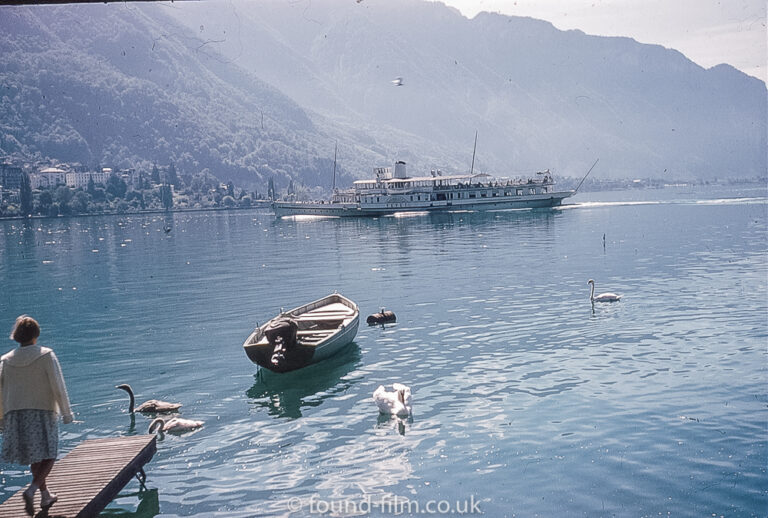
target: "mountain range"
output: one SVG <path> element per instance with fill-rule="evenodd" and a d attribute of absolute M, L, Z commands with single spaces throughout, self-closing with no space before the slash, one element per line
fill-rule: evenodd
<path fill-rule="evenodd" d="M 541 20 L 483 13 L 470 20 L 441 3 L 414 0 L 236 1 L 226 2 L 3 7 L 0 18 L 0 156 L 143 168 L 174 162 L 182 174 L 207 170 L 222 179 L 263 187 L 271 177 L 279 187 L 293 180 L 310 187 L 331 187 L 335 147 L 338 151 L 337 184 L 369 176 L 372 168 L 405 159 L 412 175 L 428 174 L 430 168 L 459 173 L 469 171 L 477 132 L 475 170 L 514 177 L 547 167 L 560 176 L 581 176 L 598 157 L 601 162 L 592 175 L 605 178 L 660 177 L 700 179 L 766 176 L 766 84 L 725 64 L 704 70 L 677 51 L 624 38 L 591 36 L 578 31 L 562 31 Z"/>

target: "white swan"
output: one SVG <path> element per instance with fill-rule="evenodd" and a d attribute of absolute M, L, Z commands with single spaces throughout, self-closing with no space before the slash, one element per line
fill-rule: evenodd
<path fill-rule="evenodd" d="M 130 398 L 129 405 L 129 413 L 133 413 L 135 411 L 145 413 L 158 413 L 177 412 L 182 405 L 177 403 L 171 403 L 154 399 L 149 400 L 134 408 L 135 398 L 131 387 L 127 384 L 122 384 L 115 387 L 127 392 Z"/>
<path fill-rule="evenodd" d="M 174 417 L 165 422 L 162 418 L 157 418 L 152 421 L 149 426 L 148 433 L 153 433 L 155 428 L 159 426 L 159 432 L 183 432 L 193 430 L 202 427 L 204 423 L 201 421 Z"/>
<path fill-rule="evenodd" d="M 594 296 L 595 284 L 593 279 L 589 279 L 588 283 L 591 287 L 590 298 L 591 302 L 616 302 L 620 300 L 622 296 L 617 294 L 608 292 L 597 295 L 599 296 Z"/>
<path fill-rule="evenodd" d="M 412 396 L 410 388 L 399 383 L 393 383 L 394 392 L 387 392 L 383 385 L 378 387 L 373 394 L 373 398 L 381 413 L 405 417 L 412 414 Z"/>

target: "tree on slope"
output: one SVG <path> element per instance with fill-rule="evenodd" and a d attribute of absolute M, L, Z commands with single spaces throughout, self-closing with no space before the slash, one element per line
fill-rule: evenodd
<path fill-rule="evenodd" d="M 31 215 L 33 207 L 33 197 L 30 179 L 27 173 L 23 172 L 20 179 L 20 209 L 21 213 L 24 217 L 28 217 Z"/>

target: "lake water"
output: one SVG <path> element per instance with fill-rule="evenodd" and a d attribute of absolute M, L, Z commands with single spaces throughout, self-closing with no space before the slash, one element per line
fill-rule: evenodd
<path fill-rule="evenodd" d="M 391 516 L 426 511 L 481 511 L 486 516 L 642 516 L 768 516 L 768 195 L 765 188 L 715 187 L 579 194 L 560 210 L 418 215 L 372 219 L 277 220 L 269 213 L 256 211 L 96 217 L 0 222 L 0 325 L 6 333 L 19 313 L 35 315 L 43 327 L 40 343 L 56 349 L 79 423 L 62 427 L 61 455 L 85 439 L 147 432 L 148 417 L 127 414 L 127 398 L 114 385 L 130 382 L 140 400 L 155 398 L 183 402 L 183 416 L 206 421 L 201 431 L 160 439 L 156 456 L 146 467 L 148 492 L 132 481 L 102 516 L 302 516 L 316 514 Z M 257 322 L 336 290 L 359 303 L 362 319 L 384 306 L 397 314 L 397 325 L 360 329 L 354 344 L 335 358 L 292 374 L 259 376 L 240 346 Z M 399 381 L 412 386 L 415 414 L 408 420 L 381 418 L 370 397 L 376 386 Z M 29 482 L 28 467 L 0 464 L 0 502 Z M 595 278 L 598 290 L 624 294 L 620 303 L 590 305 L 587 279 Z"/>

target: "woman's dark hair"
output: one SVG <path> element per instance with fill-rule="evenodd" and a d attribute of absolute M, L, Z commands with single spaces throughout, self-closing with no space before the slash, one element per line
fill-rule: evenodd
<path fill-rule="evenodd" d="M 40 327 L 37 321 L 28 315 L 22 315 L 17 318 L 11 331 L 10 338 L 21 344 L 29 343 L 40 335 Z"/>

